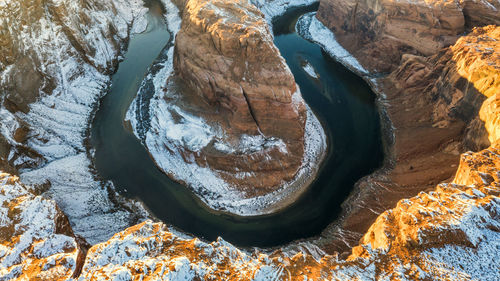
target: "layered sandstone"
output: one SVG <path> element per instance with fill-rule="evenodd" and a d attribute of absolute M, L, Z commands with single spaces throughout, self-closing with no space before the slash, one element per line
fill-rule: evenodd
<path fill-rule="evenodd" d="M 392 207 L 400 199 L 432 189 L 438 182 L 450 181 L 458 165 L 458 155 L 462 152 L 469 150 L 477 151 L 488 147 L 492 141 L 492 136 L 497 134 L 498 78 L 498 26 L 487 26 L 475 29 L 467 36 L 461 37 L 453 46 L 444 49 L 432 56 L 426 57 L 409 54 L 403 54 L 400 66 L 388 76 L 371 80 L 380 94 L 380 102 L 391 123 L 387 126 L 388 160 L 383 169 L 359 182 L 350 198 L 343 205 L 345 212 L 340 224 L 328 227 L 319 242 L 331 251 L 345 251 L 354 245 L 375 219 L 382 211 Z"/>
<path fill-rule="evenodd" d="M 222 129 L 228 143 L 239 143 L 242 135 L 263 136 L 267 139 L 274 138 L 283 140 L 286 145 L 286 149 L 275 146 L 269 149 L 262 148 L 256 153 L 215 153 L 206 148 L 203 152 L 204 163 L 214 169 L 226 172 L 228 179 L 241 186 L 253 187 L 265 189 L 272 190 L 279 186 L 281 182 L 291 180 L 300 166 L 304 147 L 304 129 L 306 118 L 305 105 L 299 94 L 293 76 L 273 43 L 273 39 L 262 13 L 246 1 L 194 1 L 188 1 L 185 9 L 181 30 L 177 32 L 174 63 L 176 74 L 186 85 L 182 95 L 191 97 L 189 106 L 198 106 L 206 118 L 215 121 Z M 243 181 L 229 178 L 239 171 L 259 174 L 248 178 Z"/>
<path fill-rule="evenodd" d="M 359 60 L 368 69 L 372 71 L 383 72 L 393 71 L 399 64 L 403 54 L 431 55 L 436 53 L 442 48 L 453 44 L 466 29 L 477 25 L 500 24 L 499 3 L 493 0 L 481 1 L 426 1 L 422 0 L 414 1 L 361 1 L 323 0 L 318 11 L 318 18 L 335 33 L 340 43 Z"/>

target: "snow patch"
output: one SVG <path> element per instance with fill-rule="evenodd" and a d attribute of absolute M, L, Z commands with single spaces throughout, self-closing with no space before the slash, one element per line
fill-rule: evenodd
<path fill-rule="evenodd" d="M 358 62 L 358 60 L 338 43 L 333 32 L 321 23 L 316 16 L 316 12 L 312 12 L 301 16 L 296 25 L 296 30 L 301 36 L 318 44 L 334 58 L 350 69 L 361 75 L 366 75 L 370 73 Z"/>

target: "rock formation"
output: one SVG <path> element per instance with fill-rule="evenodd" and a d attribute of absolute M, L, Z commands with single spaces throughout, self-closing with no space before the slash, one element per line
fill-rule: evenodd
<path fill-rule="evenodd" d="M 496 128 L 489 120 L 495 120 L 498 86 L 498 26 L 488 26 L 483 28 L 476 28 L 467 36 L 461 37 L 452 47 L 443 49 L 436 54 L 428 57 L 406 54 L 402 56 L 401 65 L 386 77 L 369 79 L 376 84 L 375 89 L 381 93 L 380 98 L 391 121 L 394 143 L 390 148 L 389 155 L 391 162 L 386 165 L 385 169 L 359 182 L 357 189 L 343 206 L 350 212 L 344 216 L 341 227 L 331 226 L 323 234 L 326 239 L 321 243 L 332 250 L 343 251 L 352 246 L 367 229 L 379 212 L 391 207 L 402 198 L 415 195 L 431 188 L 437 183 L 450 180 L 458 165 L 458 156 L 461 152 L 469 150 L 477 151 L 488 147 L 492 141 L 491 134 Z"/>
<path fill-rule="evenodd" d="M 166 85 L 153 85 L 155 93 L 146 115 L 151 115 L 151 126 L 145 133 L 137 122 L 137 109 L 133 103 L 128 115 L 138 136 L 144 136 L 143 141 L 159 167 L 174 179 L 184 183 L 212 208 L 244 215 L 265 214 L 290 204 L 311 182 L 321 162 L 327 144 L 320 123 L 306 105 L 290 70 L 274 44 L 272 35 L 264 15 L 248 1 L 213 0 L 209 1 L 191 0 L 183 8 L 182 25 L 176 35 L 173 58 L 167 58 L 158 66 L 164 70 L 149 74 L 156 81 L 162 79 L 167 80 Z M 173 75 L 158 76 L 169 72 L 169 59 L 172 59 Z"/>
<path fill-rule="evenodd" d="M 304 129 L 306 118 L 305 105 L 299 94 L 293 76 L 273 43 L 273 39 L 263 16 L 260 11 L 246 1 L 214 1 L 188 1 L 184 13 L 182 27 L 176 37 L 174 65 L 176 74 L 187 86 L 183 92 L 184 96 L 194 96 L 189 100 L 197 100 L 204 104 L 198 107 L 204 107 L 202 113 L 209 120 L 215 119 L 227 136 L 227 142 L 240 142 L 241 136 L 246 135 L 280 139 L 286 144 L 286 148 L 275 146 L 256 153 L 211 153 L 209 148 L 204 149 L 202 156 L 209 167 L 230 174 L 241 172 L 256 173 L 256 175 L 240 180 L 232 179 L 236 185 L 256 188 L 254 192 L 260 194 L 259 188 L 272 190 L 280 186 L 281 181 L 288 181 L 292 179 L 300 166 L 304 149 Z"/>
<path fill-rule="evenodd" d="M 474 26 L 492 24 L 500 24 L 500 4 L 495 0 L 477 1 L 420 1 L 361 1 L 323 0 L 318 11 L 318 18 L 335 33 L 340 43 L 357 58 L 367 68 L 372 71 L 387 72 L 394 70 L 399 64 L 402 55 L 409 53 L 428 56 L 436 53 L 442 48 L 453 44 L 466 29 Z"/>
<path fill-rule="evenodd" d="M 18 178 L 4 173 L 0 173 L 0 222 L 0 280 L 62 280 L 70 278 L 77 268 L 82 266 L 87 248 L 85 244 L 79 244 L 81 240 L 75 237 L 67 218 L 53 201 L 34 195 L 30 189 L 20 183 Z"/>

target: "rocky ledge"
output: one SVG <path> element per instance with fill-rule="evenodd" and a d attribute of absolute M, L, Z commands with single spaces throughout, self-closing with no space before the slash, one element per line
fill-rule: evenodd
<path fill-rule="evenodd" d="M 305 190 L 314 178 L 323 158 L 326 148 L 326 138 L 319 122 L 303 100 L 300 91 L 290 70 L 273 42 L 273 36 L 264 15 L 248 1 L 213 0 L 209 1 L 189 0 L 183 8 L 182 25 L 176 34 L 173 52 L 161 66 L 165 71 L 159 71 L 154 81 L 165 80 L 164 84 L 156 89 L 152 103 L 147 110 L 151 112 L 151 125 L 143 140 L 158 166 L 170 176 L 192 188 L 201 199 L 213 209 L 244 215 L 254 215 L 270 213 L 290 204 Z M 128 119 L 137 119 L 135 115 L 136 104 L 132 105 Z M 137 136 L 141 136 L 137 129 L 141 124 L 132 120 Z"/>
<path fill-rule="evenodd" d="M 110 240 L 87 249 L 85 245 L 81 246 L 73 235 L 66 218 L 53 202 L 34 195 L 15 178 L 2 174 L 0 194 L 11 203 L 2 209 L 5 216 L 0 222 L 1 238 L 0 278 L 12 280 L 36 279 L 41 280 L 135 280 L 139 279 L 184 280 L 301 280 L 338 279 L 369 280 L 385 278 L 403 280 L 439 280 L 460 279 L 495 280 L 499 277 L 500 219 L 500 180 L 497 173 L 500 168 L 500 150 L 495 145 L 481 152 L 463 154 L 456 177 L 452 183 L 440 184 L 435 190 L 398 202 L 395 208 L 382 213 L 345 261 L 337 255 L 326 255 L 311 245 L 299 245 L 299 251 L 284 249 L 269 253 L 243 251 L 220 239 L 210 244 L 169 230 L 164 224 L 146 221 L 114 235 Z"/>

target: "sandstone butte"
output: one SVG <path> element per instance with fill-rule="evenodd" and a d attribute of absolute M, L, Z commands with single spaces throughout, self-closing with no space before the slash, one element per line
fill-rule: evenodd
<path fill-rule="evenodd" d="M 213 171 L 232 187 L 245 192 L 248 197 L 263 195 L 283 187 L 283 182 L 292 181 L 303 163 L 306 108 L 292 74 L 273 42 L 273 38 L 263 14 L 247 1 L 229 1 L 215 0 L 211 1 L 191 0 L 186 2 L 183 13 L 181 30 L 176 35 L 174 58 L 174 64 L 178 87 L 181 87 L 182 99 L 174 102 L 194 115 L 204 119 L 224 137 L 220 142 L 233 149 L 222 151 L 213 145 L 208 145 L 200 151 L 191 151 L 187 148 L 181 148 L 184 159 L 195 158 L 197 165 L 208 168 Z M 267 143 L 259 147 L 248 149 L 248 137 L 263 137 Z M 282 145 L 270 145 L 274 141 L 282 142 Z"/>
<path fill-rule="evenodd" d="M 291 253 L 284 249 L 273 253 L 245 252 L 221 240 L 209 244 L 168 229 L 164 224 L 147 221 L 117 233 L 107 241 L 90 247 L 72 231 L 67 218 L 52 201 L 36 194 L 41 190 L 22 184 L 17 177 L 2 172 L 0 179 L 0 278 L 8 280 L 96 280 L 100 279 L 121 280 L 185 279 L 256 280 L 274 279 L 281 280 L 325 279 L 354 280 L 388 279 L 405 280 L 464 279 L 495 280 L 498 275 L 498 258 L 500 223 L 500 146 L 499 138 L 500 74 L 500 26 L 475 27 L 467 36 L 460 37 L 453 46 L 439 50 L 427 57 L 413 54 L 402 56 L 402 62 L 391 64 L 395 71 L 381 81 L 388 97 L 387 103 L 397 108 L 388 110 L 397 132 L 394 146 L 396 165 L 386 177 L 388 188 L 379 187 L 380 196 L 387 196 L 386 190 L 396 188 L 390 199 L 398 203 L 381 203 L 384 210 L 371 225 L 358 227 L 367 231 L 347 254 L 323 254 L 309 244 L 305 244 L 301 251 Z M 422 153 L 404 149 L 416 147 L 402 137 L 401 131 L 411 132 L 424 127 L 420 134 L 433 130 L 456 128 L 468 129 L 453 129 L 456 139 L 443 141 L 449 133 L 441 134 Z M 459 159 L 458 168 L 444 165 L 451 163 L 443 156 L 443 163 L 432 162 L 426 155 L 436 150 L 430 146 L 436 146 Z M 429 181 L 429 164 L 432 170 L 446 169 L 446 173 L 456 173 L 446 182 L 430 188 L 432 182 L 446 176 L 436 172 Z M 468 6 L 479 9 L 476 15 L 492 18 L 498 15 L 483 7 L 484 2 L 472 2 Z M 465 22 L 476 22 L 483 17 L 465 17 Z M 371 194 L 375 194 L 371 183 L 363 183 Z M 458 154 L 464 147 L 478 151 Z M 7 34 L 1 33 L 2 46 L 9 46 L 4 39 Z M 414 105 L 418 114 L 409 110 Z M 363 225 L 359 221 L 350 225 Z M 419 139 L 412 143 L 423 144 Z M 9 168 L 1 162 L 2 169 Z"/>

